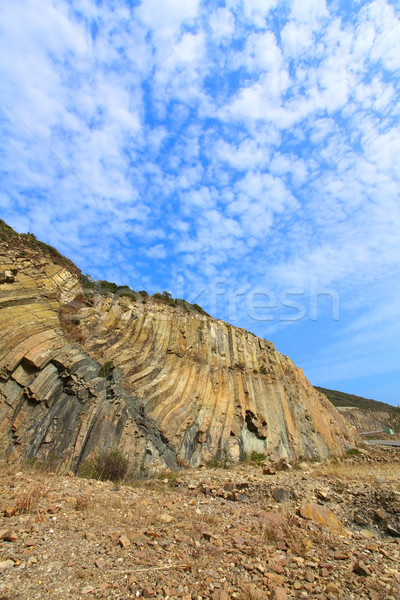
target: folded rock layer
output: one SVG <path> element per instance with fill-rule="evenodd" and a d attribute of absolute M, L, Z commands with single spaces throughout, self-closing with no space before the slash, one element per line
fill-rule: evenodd
<path fill-rule="evenodd" d="M 276 351 L 273 344 L 248 332 L 181 306 L 172 306 L 150 298 L 139 302 L 125 296 L 84 293 L 80 271 L 75 266 L 50 248 L 26 236 L 20 236 L 2 224 L 0 234 L 0 418 L 2 450 L 7 456 L 57 461 L 75 471 L 80 463 L 100 450 L 118 448 L 128 456 L 133 467 L 139 473 L 148 474 L 166 466 L 197 465 L 217 459 L 238 459 L 254 451 L 275 459 L 339 455 L 354 442 L 354 431 L 323 395 L 316 391 L 290 359 Z"/>

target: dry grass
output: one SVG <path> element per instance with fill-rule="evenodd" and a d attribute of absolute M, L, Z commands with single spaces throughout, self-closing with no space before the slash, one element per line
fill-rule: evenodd
<path fill-rule="evenodd" d="M 24 492 L 18 499 L 15 506 L 15 510 L 16 514 L 32 514 L 38 510 L 39 502 L 43 494 L 43 487 L 39 484 L 36 483 L 31 486 L 31 488 Z"/>
<path fill-rule="evenodd" d="M 327 464 L 321 466 L 316 473 L 319 476 L 325 477 L 340 478 L 359 481 L 360 480 L 364 480 L 369 481 L 377 478 L 381 479 L 385 479 L 389 481 L 398 481 L 400 478 L 400 463 L 353 463 L 339 462 L 341 463 Z"/>
<path fill-rule="evenodd" d="M 75 505 L 75 509 L 78 511 L 85 511 L 90 507 L 91 503 L 89 496 L 84 493 L 77 496 Z"/>

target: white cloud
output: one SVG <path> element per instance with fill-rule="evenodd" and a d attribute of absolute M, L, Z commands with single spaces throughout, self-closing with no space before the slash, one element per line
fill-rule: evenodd
<path fill-rule="evenodd" d="M 214 38 L 219 41 L 229 39 L 232 35 L 234 31 L 235 27 L 235 21 L 234 16 L 228 9 L 221 8 L 212 13 L 211 13 L 209 21 L 212 32 Z"/>
<path fill-rule="evenodd" d="M 5 108 L 0 126 L 2 145 L 2 217 L 24 230 L 29 229 L 77 260 L 84 270 L 125 282 L 133 268 L 132 286 L 166 289 L 171 270 L 181 271 L 193 290 L 230 271 L 229 284 L 234 289 L 264 285 L 278 295 L 282 286 L 305 286 L 312 275 L 337 290 L 350 318 L 360 325 L 358 331 L 347 324 L 339 343 L 328 346 L 349 357 L 361 347 L 360 331 L 366 330 L 365 341 L 373 338 L 375 325 L 383 332 L 388 347 L 393 347 L 389 311 L 375 312 L 368 298 L 383 305 L 392 292 L 400 259 L 399 240 L 400 147 L 399 112 L 396 101 L 399 91 L 399 14 L 394 4 L 378 0 L 346 8 L 321 1 L 299 0 L 286 4 L 256 0 L 230 0 L 220 7 L 197 2 L 145 0 L 131 9 L 126 3 L 110 6 L 90 0 L 46 3 L 24 0 L 0 6 L 0 71 L 3 99 L 82 180 L 78 179 Z M 263 336 L 266 325 L 241 322 Z M 306 324 L 298 324 L 299 338 L 308 339 Z M 334 367 L 344 374 L 349 366 L 337 359 Z M 359 362 L 360 373 L 370 359 L 365 352 Z M 278 341 L 283 324 L 273 323 Z M 320 347 L 319 337 L 309 338 Z"/>
<path fill-rule="evenodd" d="M 289 56 L 297 57 L 304 53 L 309 48 L 313 41 L 311 27 L 307 24 L 290 21 L 282 28 L 281 36 L 284 52 Z"/>
<path fill-rule="evenodd" d="M 279 2 L 276 0 L 244 0 L 243 5 L 243 9 L 245 17 L 253 22 L 257 27 L 261 27 L 265 26 L 265 20 L 270 10 L 276 7 Z"/>
<path fill-rule="evenodd" d="M 292 19 L 305 23 L 309 23 L 314 26 L 320 19 L 328 17 L 329 13 L 326 6 L 325 0 L 293 0 L 292 7 L 290 15 Z"/>
<path fill-rule="evenodd" d="M 174 37 L 180 34 L 181 27 L 184 23 L 191 22 L 198 16 L 199 4 L 198 0 L 186 0 L 183 2 L 180 0 L 164 0 L 162 3 L 157 0 L 143 0 L 139 6 L 135 9 L 135 14 L 147 28 L 151 30 L 156 38 Z"/>

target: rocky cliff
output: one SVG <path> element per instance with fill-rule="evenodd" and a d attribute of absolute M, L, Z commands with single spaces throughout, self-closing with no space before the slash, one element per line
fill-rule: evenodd
<path fill-rule="evenodd" d="M 80 271 L 55 251 L 28 235 L 18 235 L 2 223 L 0 229 L 0 419 L 2 451 L 9 457 L 51 458 L 74 470 L 83 461 L 101 448 L 121 448 L 139 473 L 147 473 L 165 466 L 198 465 L 216 458 L 238 459 L 253 450 L 273 457 L 322 457 L 343 452 L 353 441 L 354 431 L 324 396 L 314 389 L 290 359 L 276 351 L 273 344 L 183 305 L 179 306 L 140 296 L 89 293 L 83 289 Z"/>
<path fill-rule="evenodd" d="M 346 420 L 355 428 L 358 433 L 373 432 L 382 431 L 384 427 L 392 429 L 398 437 L 400 434 L 400 411 L 394 409 L 390 410 L 381 410 L 363 409 L 356 407 L 338 407 L 339 411 Z"/>

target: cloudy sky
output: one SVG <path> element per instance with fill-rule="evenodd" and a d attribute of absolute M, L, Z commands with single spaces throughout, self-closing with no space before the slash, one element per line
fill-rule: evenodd
<path fill-rule="evenodd" d="M 273 341 L 279 351 L 290 356 L 313 383 L 397 404 L 400 400 L 400 11 L 395 1 L 253 0 L 45 0 L 19 0 L 0 4 L 0 216 L 20 232 L 30 231 L 74 260 L 84 273 L 151 292 L 166 290 L 199 304 L 211 314 Z"/>

